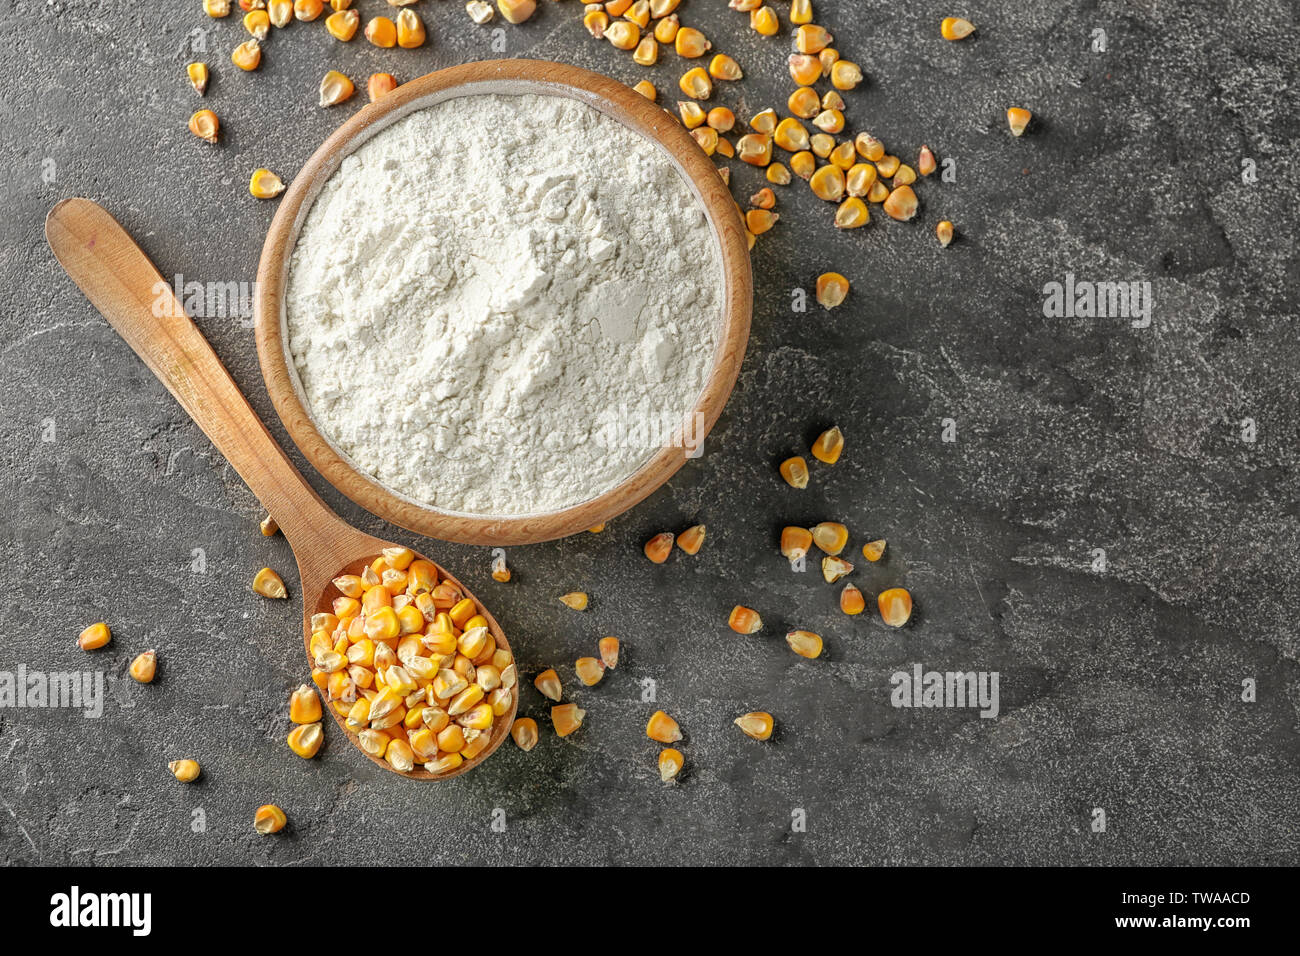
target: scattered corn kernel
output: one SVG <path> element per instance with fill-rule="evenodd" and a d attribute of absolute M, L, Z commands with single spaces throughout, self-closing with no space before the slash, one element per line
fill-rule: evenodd
<path fill-rule="evenodd" d="M 511 736 L 517 745 L 526 752 L 534 748 L 538 741 L 538 728 L 536 722 L 531 718 L 524 717 L 516 719 L 511 730 Z"/>
<path fill-rule="evenodd" d="M 815 196 L 825 201 L 838 202 L 843 198 L 846 184 L 846 179 L 843 171 L 837 165 L 827 164 L 817 169 L 808 182 Z"/>
<path fill-rule="evenodd" d="M 828 556 L 822 559 L 821 565 L 823 578 L 828 583 L 833 583 L 853 571 L 853 565 L 843 559 L 836 556 Z"/>
<path fill-rule="evenodd" d="M 484 0 L 470 0 L 465 5 L 466 12 L 472 21 L 479 25 L 484 25 L 492 21 L 495 15 L 495 12 L 492 6 Z"/>
<path fill-rule="evenodd" d="M 703 55 L 712 48 L 712 44 L 702 32 L 690 27 L 681 27 L 677 32 L 674 38 L 674 47 L 676 54 L 684 58 L 697 58 Z"/>
<path fill-rule="evenodd" d="M 843 229 L 859 228 L 868 224 L 870 216 L 868 208 L 861 198 L 855 197 L 849 197 L 838 208 L 834 217 L 835 227 Z"/>
<path fill-rule="evenodd" d="M 736 157 L 748 164 L 761 167 L 767 166 L 771 162 L 772 142 L 768 136 L 760 134 L 747 134 L 739 138 L 736 144 Z"/>
<path fill-rule="evenodd" d="M 420 47 L 425 43 L 427 36 L 425 27 L 420 17 L 414 10 L 404 9 L 398 13 L 396 20 L 397 40 L 398 46 L 404 49 L 412 49 Z"/>
<path fill-rule="evenodd" d="M 764 741 L 770 738 L 774 729 L 774 721 L 771 715 L 765 712 L 751 712 L 735 719 L 733 723 L 740 728 L 743 733 L 755 740 Z"/>
<path fill-rule="evenodd" d="M 827 554 L 834 555 L 839 555 L 847 543 L 848 537 L 848 530 L 843 524 L 836 522 L 822 522 L 810 529 L 812 539 L 819 549 Z"/>
<path fill-rule="evenodd" d="M 169 762 L 167 766 L 177 781 L 184 783 L 190 783 L 197 779 L 201 771 L 200 765 L 194 759 L 182 759 Z"/>
<path fill-rule="evenodd" d="M 258 168 L 252 173 L 249 183 L 250 194 L 259 199 L 268 199 L 273 198 L 283 192 L 286 187 L 282 180 L 271 170 L 263 168 Z M 272 522 L 269 534 L 264 526 L 262 534 L 270 536 L 274 534 L 277 526 Z"/>
<path fill-rule="evenodd" d="M 943 38 L 950 41 L 955 41 L 963 39 L 975 31 L 974 25 L 967 19 L 955 17 L 948 17 L 941 20 L 940 31 Z"/>
<path fill-rule="evenodd" d="M 890 191 L 888 187 L 882 182 L 878 180 L 871 185 L 867 195 L 867 200 L 872 203 L 882 203 L 888 198 Z"/>
<path fill-rule="evenodd" d="M 319 106 L 326 107 L 336 105 L 349 99 L 355 91 L 354 83 L 345 75 L 338 71 L 330 70 L 322 79 L 319 89 Z"/>
<path fill-rule="evenodd" d="M 657 100 L 657 91 L 653 83 L 648 80 L 641 80 L 632 88 L 653 103 Z"/>
<path fill-rule="evenodd" d="M 206 63 L 194 62 L 187 65 L 187 75 L 192 86 L 200 96 L 204 95 L 208 84 L 209 76 L 209 71 Z"/>
<path fill-rule="evenodd" d="M 212 18 L 223 18 L 229 15 L 231 8 L 230 0 L 204 0 L 203 5 L 204 12 Z"/>
<path fill-rule="evenodd" d="M 780 162 L 773 162 L 767 168 L 765 172 L 766 179 L 776 185 L 788 185 L 792 180 L 790 169 Z"/>
<path fill-rule="evenodd" d="M 269 567 L 265 567 L 257 572 L 252 583 L 252 590 L 265 597 L 275 599 L 282 599 L 287 598 L 287 591 L 283 581 L 279 575 Z"/>
<path fill-rule="evenodd" d="M 786 641 L 791 650 L 797 655 L 810 659 L 817 658 L 823 651 L 823 642 L 821 637 L 815 633 L 804 630 L 792 630 L 786 634 Z"/>
<path fill-rule="evenodd" d="M 680 29 L 679 17 L 675 14 L 671 14 L 657 21 L 653 30 L 654 37 L 661 44 L 671 44 L 675 42 L 676 35 Z"/>
<path fill-rule="evenodd" d="M 780 31 L 780 23 L 777 14 L 771 7 L 765 5 L 751 11 L 750 16 L 750 27 L 762 36 L 774 36 Z"/>
<path fill-rule="evenodd" d="M 325 4 L 320 0 L 294 0 L 294 12 L 296 19 L 306 22 L 311 22 L 318 18 L 324 10 Z"/>
<path fill-rule="evenodd" d="M 928 146 L 923 145 L 920 147 L 917 164 L 917 172 L 922 176 L 928 176 L 937 170 L 937 162 L 935 156 Z"/>
<path fill-rule="evenodd" d="M 879 539 L 867 543 L 863 545 L 862 552 L 865 559 L 871 562 L 879 561 L 885 550 L 886 544 L 886 539 Z"/>
<path fill-rule="evenodd" d="M 562 697 L 562 687 L 558 675 L 554 669 L 548 669 L 537 675 L 534 681 L 534 685 L 544 696 L 553 701 L 559 701 Z"/>
<path fill-rule="evenodd" d="M 678 723 L 663 711 L 659 710 L 652 715 L 647 724 L 646 731 L 648 737 L 661 743 L 669 744 L 683 739 Z"/>
<path fill-rule="evenodd" d="M 673 534 L 665 532 L 654 536 L 646 542 L 643 549 L 647 558 L 654 563 L 661 564 L 665 562 L 670 554 L 675 540 Z"/>
<path fill-rule="evenodd" d="M 833 134 L 842 132 L 845 127 L 845 118 L 843 112 L 837 109 L 829 109 L 820 111 L 813 119 L 813 124 L 824 132 Z M 854 148 L 850 143 L 850 149 Z"/>
<path fill-rule="evenodd" d="M 257 40 L 264 40 L 268 34 L 271 25 L 269 15 L 265 9 L 251 9 L 244 17 L 242 22 L 247 32 Z"/>
<path fill-rule="evenodd" d="M 148 650 L 135 657 L 129 667 L 129 675 L 138 682 L 146 684 L 152 682 L 156 673 L 157 653 L 153 650 Z"/>
<path fill-rule="evenodd" d="M 757 612 L 749 608 L 737 605 L 732 610 L 728 619 L 728 626 L 735 632 L 746 635 L 755 633 L 762 628 L 762 620 Z"/>
<path fill-rule="evenodd" d="M 909 185 L 902 185 L 892 190 L 884 201 L 883 206 L 884 211 L 895 220 L 904 221 L 910 220 L 915 216 L 918 206 L 918 199 Z"/>
<path fill-rule="evenodd" d="M 580 681 L 587 686 L 594 686 L 603 678 L 605 666 L 600 659 L 589 657 L 578 658 L 575 664 L 575 670 Z"/>
<path fill-rule="evenodd" d="M 815 173 L 817 168 L 816 158 L 811 151 L 802 151 L 790 157 L 790 168 L 794 174 L 805 180 L 810 180 Z"/>
<path fill-rule="evenodd" d="M 691 135 L 706 155 L 711 156 L 716 152 L 720 139 L 717 130 L 707 126 L 703 126 L 691 131 Z"/>
<path fill-rule="evenodd" d="M 551 710 L 551 716 L 553 725 L 557 735 L 561 737 L 565 737 L 573 733 L 582 725 L 586 712 L 573 703 L 555 705 Z"/>
<path fill-rule="evenodd" d="M 879 612 L 884 623 L 893 627 L 902 627 L 910 618 L 912 611 L 912 599 L 910 594 L 905 588 L 891 588 L 880 593 L 877 600 Z"/>
<path fill-rule="evenodd" d="M 609 636 L 601 639 L 598 644 L 600 657 L 605 666 L 610 669 L 616 668 L 618 663 L 620 650 L 620 643 L 617 637 Z"/>
<path fill-rule="evenodd" d="M 536 0 L 497 0 L 497 6 L 503 16 L 509 23 L 517 25 L 524 22 L 530 18 L 536 10 Z"/>
<path fill-rule="evenodd" d="M 860 197 L 867 197 L 873 184 L 878 181 L 878 172 L 875 165 L 865 162 L 853 164 L 845 175 L 846 192 L 851 196 Z"/>
<path fill-rule="evenodd" d="M 678 111 L 685 129 L 693 130 L 704 124 L 707 120 L 707 113 L 699 103 L 691 100 L 678 101 Z"/>
<path fill-rule="evenodd" d="M 299 724 L 290 731 L 287 740 L 288 746 L 296 754 L 305 759 L 310 759 L 316 756 L 319 751 L 324 739 L 322 726 L 319 722 Z"/>
<path fill-rule="evenodd" d="M 676 539 L 676 545 L 689 555 L 696 555 L 701 548 L 706 536 L 706 525 L 700 524 L 691 527 L 679 534 Z"/>
<path fill-rule="evenodd" d="M 637 25 L 640 29 L 644 30 L 648 27 L 651 17 L 649 0 L 634 0 L 630 7 L 623 14 L 624 17 Z"/>
<path fill-rule="evenodd" d="M 843 303 L 850 289 L 849 280 L 841 274 L 833 272 L 828 272 L 819 276 L 816 283 L 816 298 L 820 305 L 829 310 L 837 307 Z"/>
<path fill-rule="evenodd" d="M 954 225 L 949 221 L 943 220 L 936 224 L 936 236 L 941 246 L 946 247 L 951 243 L 954 237 Z"/>
<path fill-rule="evenodd" d="M 708 73 L 704 68 L 696 67 L 686 72 L 679 81 L 679 86 L 683 93 L 697 100 L 704 100 L 709 98 L 713 93 L 712 81 Z"/>
<path fill-rule="evenodd" d="M 787 60 L 789 72 L 793 80 L 800 86 L 811 86 L 821 78 L 822 66 L 817 57 L 803 54 L 796 53 L 789 55 Z"/>
<path fill-rule="evenodd" d="M 267 5 L 268 18 L 271 24 L 278 28 L 283 28 L 293 21 L 294 11 L 292 0 L 268 0 Z"/>
<path fill-rule="evenodd" d="M 256 832 L 262 835 L 268 835 L 276 833 L 283 829 L 287 823 L 287 817 L 283 810 L 277 806 L 268 804 L 258 807 L 255 813 L 253 826 Z"/>
<path fill-rule="evenodd" d="M 210 110 L 201 110 L 194 113 L 189 120 L 188 128 L 194 135 L 207 142 L 213 144 L 217 143 L 220 125 L 216 114 Z"/>
<path fill-rule="evenodd" d="M 586 8 L 583 19 L 584 26 L 593 38 L 602 39 L 610 24 L 610 17 L 605 11 L 594 5 Z"/>
<path fill-rule="evenodd" d="M 301 684 L 292 694 L 290 699 L 289 714 L 290 720 L 297 724 L 310 724 L 321 720 L 322 714 L 321 704 L 319 696 L 309 685 Z"/>
<path fill-rule="evenodd" d="M 847 583 L 841 593 L 839 601 L 841 611 L 847 615 L 857 615 L 865 609 L 865 600 L 861 591 L 851 583 Z"/>
<path fill-rule="evenodd" d="M 568 607 L 575 610 L 582 611 L 588 607 L 589 601 L 588 595 L 584 592 L 570 592 L 561 596 L 559 600 Z"/>
<path fill-rule="evenodd" d="M 354 37 L 360 23 L 360 15 L 356 10 L 344 9 L 333 12 L 326 19 L 325 23 L 328 32 L 339 41 L 348 42 Z"/>
<path fill-rule="evenodd" d="M 844 437 L 838 426 L 833 426 L 820 434 L 812 444 L 811 451 L 814 457 L 825 464 L 835 464 L 842 453 L 844 446 Z"/>
<path fill-rule="evenodd" d="M 641 38 L 633 53 L 633 60 L 640 65 L 648 67 L 652 66 L 658 61 L 659 53 L 659 45 L 652 35 L 646 35 Z"/>
<path fill-rule="evenodd" d="M 736 81 L 743 78 L 743 72 L 737 61 L 725 54 L 718 54 L 713 57 L 708 68 L 709 74 L 715 79 L 726 81 Z"/>
<path fill-rule="evenodd" d="M 815 24 L 810 23 L 799 26 L 795 33 L 795 47 L 801 54 L 817 54 L 831 43 L 833 38 L 825 28 Z"/>
<path fill-rule="evenodd" d="M 780 218 L 779 214 L 766 209 L 751 209 L 745 213 L 745 222 L 750 233 L 756 236 L 764 233 L 771 229 Z"/>
<path fill-rule="evenodd" d="M 779 545 L 782 555 L 792 562 L 798 561 L 806 556 L 813 542 L 813 535 L 808 529 L 796 526 L 787 526 L 782 529 Z"/>
<path fill-rule="evenodd" d="M 809 474 L 806 461 L 800 456 L 794 456 L 781 462 L 778 469 L 781 476 L 788 485 L 797 489 L 804 489 L 808 486 Z"/>
<path fill-rule="evenodd" d="M 832 66 L 830 73 L 832 85 L 839 90 L 852 90 L 862 82 L 864 75 L 857 64 L 846 60 L 837 60 Z"/>
<path fill-rule="evenodd" d="M 99 649 L 107 645 L 111 639 L 111 632 L 106 622 L 98 622 L 87 627 L 79 634 L 78 643 L 82 650 L 92 650 Z"/>
<path fill-rule="evenodd" d="M 658 760 L 658 768 L 662 782 L 667 782 L 679 774 L 684 764 L 684 758 L 681 752 L 674 748 L 666 748 L 661 751 Z"/>
<path fill-rule="evenodd" d="M 641 31 L 634 23 L 624 20 L 618 20 L 608 25 L 604 30 L 603 36 L 616 48 L 622 50 L 634 50 L 640 41 Z"/>
<path fill-rule="evenodd" d="M 1019 137 L 1023 134 L 1032 118 L 1032 113 L 1026 109 L 1013 107 L 1008 109 L 1006 113 L 1008 124 L 1011 131 L 1014 136 Z"/>
<path fill-rule="evenodd" d="M 906 164 L 900 164 L 892 177 L 892 185 L 896 187 L 913 184 L 917 178 L 915 170 Z"/>
<path fill-rule="evenodd" d="M 706 121 L 709 126 L 721 133 L 729 132 L 734 128 L 736 121 L 733 111 L 722 106 L 711 109 L 707 114 Z"/>
<path fill-rule="evenodd" d="M 858 153 L 864 158 L 872 162 L 879 162 L 885 155 L 885 148 L 883 142 L 866 132 L 859 134 L 854 141 Z"/>

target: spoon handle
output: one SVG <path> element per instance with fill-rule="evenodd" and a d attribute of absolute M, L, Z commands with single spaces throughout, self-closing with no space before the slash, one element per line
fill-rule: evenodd
<path fill-rule="evenodd" d="M 342 523 L 297 470 L 256 415 L 208 343 L 171 292 L 171 288 L 138 245 L 109 213 L 89 199 L 73 198 L 57 203 L 47 216 L 45 233 L 56 259 L 99 312 L 144 361 L 239 474 L 277 522 L 295 549 L 325 547 L 331 534 Z"/>

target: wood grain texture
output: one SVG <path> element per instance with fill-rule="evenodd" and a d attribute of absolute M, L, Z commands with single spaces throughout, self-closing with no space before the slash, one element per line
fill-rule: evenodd
<path fill-rule="evenodd" d="M 284 305 L 288 269 L 296 237 L 321 187 L 343 159 L 375 134 L 410 113 L 449 98 L 490 93 L 541 93 L 573 98 L 590 105 L 657 143 L 685 176 L 702 203 L 719 247 L 724 279 L 724 326 L 712 369 L 693 411 L 701 417 L 701 442 L 715 424 L 737 380 L 748 340 L 753 298 L 752 276 L 745 228 L 728 188 L 686 130 L 662 109 L 619 81 L 569 65 L 529 60 L 497 60 L 468 64 L 432 73 L 411 81 L 351 117 L 311 156 L 281 200 L 261 254 L 256 301 L 256 337 L 261 368 L 274 406 L 303 455 L 343 494 L 389 522 L 430 537 L 479 545 L 517 545 L 572 535 L 623 513 L 664 484 L 687 461 L 686 449 L 679 444 L 658 450 L 641 468 L 607 493 L 560 511 L 531 516 L 489 517 L 458 514 L 432 508 L 391 490 L 364 474 L 319 431 L 309 412 L 287 346 Z"/>
<path fill-rule="evenodd" d="M 354 573 L 392 544 L 363 533 L 342 521 L 320 498 L 274 440 L 153 264 L 112 216 L 91 200 L 76 198 L 57 203 L 46 219 L 46 238 L 56 258 L 85 295 L 162 382 L 236 470 L 279 525 L 294 552 L 300 576 L 303 605 L 303 639 L 310 663 L 310 617 L 329 608 L 336 593 L 330 581 L 341 573 Z M 509 713 L 496 721 L 490 747 L 452 772 L 436 776 L 419 769 L 403 776 L 442 781 L 466 772 L 484 761 L 507 736 L 517 708 L 517 692 Z M 494 617 L 473 594 L 435 562 L 440 578 L 453 582 L 476 603 L 499 647 L 509 650 L 509 643 Z M 324 709 L 362 754 L 387 770 L 392 767 L 362 751 L 356 738 L 326 700 Z"/>

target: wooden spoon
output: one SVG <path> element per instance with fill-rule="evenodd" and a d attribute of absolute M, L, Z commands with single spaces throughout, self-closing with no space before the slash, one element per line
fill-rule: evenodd
<path fill-rule="evenodd" d="M 149 367 L 236 470 L 284 532 L 298 564 L 303 602 L 304 649 L 309 648 L 311 615 L 329 611 L 337 592 L 330 582 L 341 573 L 355 573 L 393 544 L 363 533 L 341 520 L 309 485 L 268 432 L 156 268 L 116 220 L 97 204 L 82 197 L 60 201 L 46 217 L 46 238 L 59 263 L 97 309 Z M 448 779 L 476 767 L 498 747 L 510 730 L 517 708 L 517 690 L 509 712 L 495 720 L 489 747 L 454 770 L 436 776 L 420 768 L 402 775 L 418 779 Z M 439 565 L 439 579 L 451 582 L 475 602 L 499 648 L 510 649 L 500 626 L 480 601 Z M 361 745 L 327 701 L 324 708 L 359 750 Z M 366 754 L 374 762 L 392 771 L 390 764 Z"/>

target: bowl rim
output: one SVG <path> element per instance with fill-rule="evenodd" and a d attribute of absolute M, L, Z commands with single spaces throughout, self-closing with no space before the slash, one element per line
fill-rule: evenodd
<path fill-rule="evenodd" d="M 679 170 L 701 203 L 719 249 L 724 283 L 722 332 L 707 379 L 686 419 L 696 423 L 693 448 L 701 449 L 736 384 L 747 345 L 753 305 L 753 284 L 746 231 L 739 209 L 714 165 L 688 132 L 664 109 L 620 81 L 575 66 L 538 60 L 511 59 L 482 61 L 439 70 L 411 80 L 351 116 L 308 158 L 279 202 L 260 255 L 254 304 L 256 343 L 261 370 L 273 406 L 298 449 L 331 485 L 357 504 L 393 524 L 435 539 L 478 545 L 528 544 L 567 536 L 605 522 L 633 507 L 668 481 L 692 455 L 682 440 L 656 450 L 634 473 L 596 497 L 554 511 L 512 516 L 476 515 L 439 510 L 397 492 L 362 471 L 315 426 L 289 353 L 284 302 L 289 268 L 298 233 L 321 188 L 346 157 L 379 132 L 414 111 L 457 96 L 497 92 L 522 84 L 515 92 L 560 95 L 586 103 L 656 143 Z"/>

